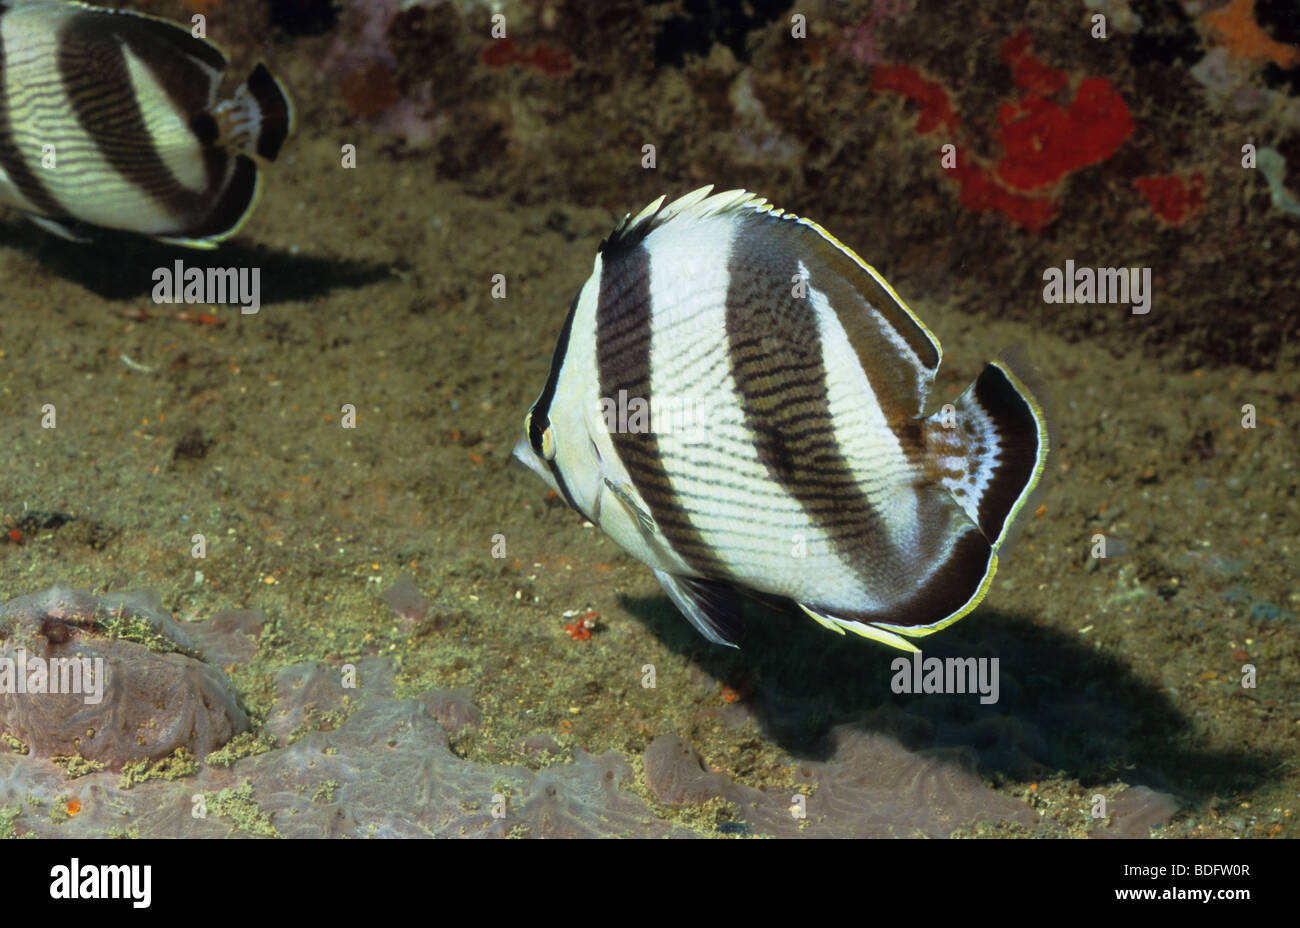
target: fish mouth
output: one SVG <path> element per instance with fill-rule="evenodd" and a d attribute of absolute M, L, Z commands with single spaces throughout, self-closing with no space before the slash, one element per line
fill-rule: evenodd
<path fill-rule="evenodd" d="M 533 450 L 526 434 L 518 439 L 513 449 L 513 456 L 543 479 L 553 490 L 559 491 L 555 478 L 546 464 Z"/>
<path fill-rule="evenodd" d="M 532 451 L 527 439 L 527 435 L 521 435 L 513 447 L 513 456 L 521 462 L 532 469 L 536 469 L 533 463 L 530 459 L 532 455 Z"/>

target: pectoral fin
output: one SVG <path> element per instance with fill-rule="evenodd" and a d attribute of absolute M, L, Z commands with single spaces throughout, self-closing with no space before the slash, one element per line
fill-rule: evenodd
<path fill-rule="evenodd" d="M 699 632 L 711 642 L 737 648 L 744 631 L 741 595 L 732 587 L 721 583 L 673 575 L 661 570 L 654 570 L 655 575 L 674 604 Z"/>
<path fill-rule="evenodd" d="M 643 530 L 652 535 L 658 534 L 658 527 L 652 515 L 638 504 L 633 498 L 629 488 L 606 477 L 603 478 L 604 484 L 619 501 L 636 519 Z"/>

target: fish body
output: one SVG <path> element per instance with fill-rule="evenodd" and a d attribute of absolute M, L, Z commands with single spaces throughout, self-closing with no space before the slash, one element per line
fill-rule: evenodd
<path fill-rule="evenodd" d="M 137 233 L 185 246 L 205 248 L 236 233 L 252 212 L 260 191 L 258 159 L 274 160 L 292 127 L 292 106 L 286 93 L 267 68 L 260 63 L 227 101 L 217 99 L 228 58 L 213 43 L 194 37 L 186 27 L 155 17 L 59 0 L 0 0 L 0 203 L 15 208 L 49 231 L 78 240 L 78 231 L 91 226 Z"/>
<path fill-rule="evenodd" d="M 678 608 L 711 641 L 734 645 L 743 632 L 740 596 L 793 604 L 822 625 L 915 651 L 909 639 L 930 634 L 969 613 L 986 594 L 1008 531 L 1044 471 L 1049 448 L 1045 415 L 1012 361 L 992 361 L 960 399 L 929 416 L 925 404 L 941 359 L 940 343 L 877 272 L 815 223 L 786 213 L 742 190 L 710 195 L 708 186 L 668 204 L 663 197 L 620 225 L 600 247 L 592 274 L 575 299 L 559 337 L 547 383 L 528 413 L 515 453 L 581 513 L 652 570 Z"/>

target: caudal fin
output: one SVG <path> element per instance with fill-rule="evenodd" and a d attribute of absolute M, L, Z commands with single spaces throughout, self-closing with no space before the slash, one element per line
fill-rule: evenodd
<path fill-rule="evenodd" d="M 927 447 L 933 451 L 931 464 L 938 479 L 977 526 L 995 550 L 1005 541 L 1012 524 L 1034 491 L 1044 471 L 1050 447 L 1047 419 L 1043 406 L 1023 380 L 1034 378 L 1028 366 L 1008 356 L 989 363 L 956 403 L 926 419 Z"/>
<path fill-rule="evenodd" d="M 258 156 L 269 161 L 276 158 L 293 125 L 293 109 L 287 93 L 265 65 L 259 62 L 231 99 L 220 104 L 211 111 L 217 126 L 218 142 L 233 152 Z"/>

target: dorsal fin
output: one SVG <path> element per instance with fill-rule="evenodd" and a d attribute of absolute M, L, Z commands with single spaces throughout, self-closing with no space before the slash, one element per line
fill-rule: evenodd
<path fill-rule="evenodd" d="M 930 383 L 941 362 L 942 348 L 937 338 L 894 290 L 881 274 L 846 245 L 815 222 L 774 206 L 762 197 L 742 189 L 734 189 L 710 195 L 714 186 L 706 185 L 668 203 L 666 195 L 659 197 L 634 216 L 629 213 L 599 246 L 598 253 L 607 262 L 640 245 L 649 235 L 673 222 L 693 222 L 716 216 L 743 212 L 791 222 L 817 237 L 826 247 L 827 265 L 847 284 L 859 292 L 884 319 L 857 318 L 847 301 L 838 301 L 836 307 L 859 355 L 876 350 L 877 323 L 882 321 L 905 340 L 914 356 L 913 364 L 920 378 L 915 395 L 899 405 L 907 408 L 906 417 L 918 416 Z"/>
<path fill-rule="evenodd" d="M 633 217 L 630 212 L 600 245 L 597 252 L 603 256 L 611 257 L 636 247 L 651 233 L 674 220 L 694 221 L 742 209 L 769 210 L 780 216 L 782 211 L 772 209 L 765 199 L 742 189 L 734 189 L 710 195 L 714 185 L 705 185 L 665 205 L 667 197 L 662 195 Z"/>

